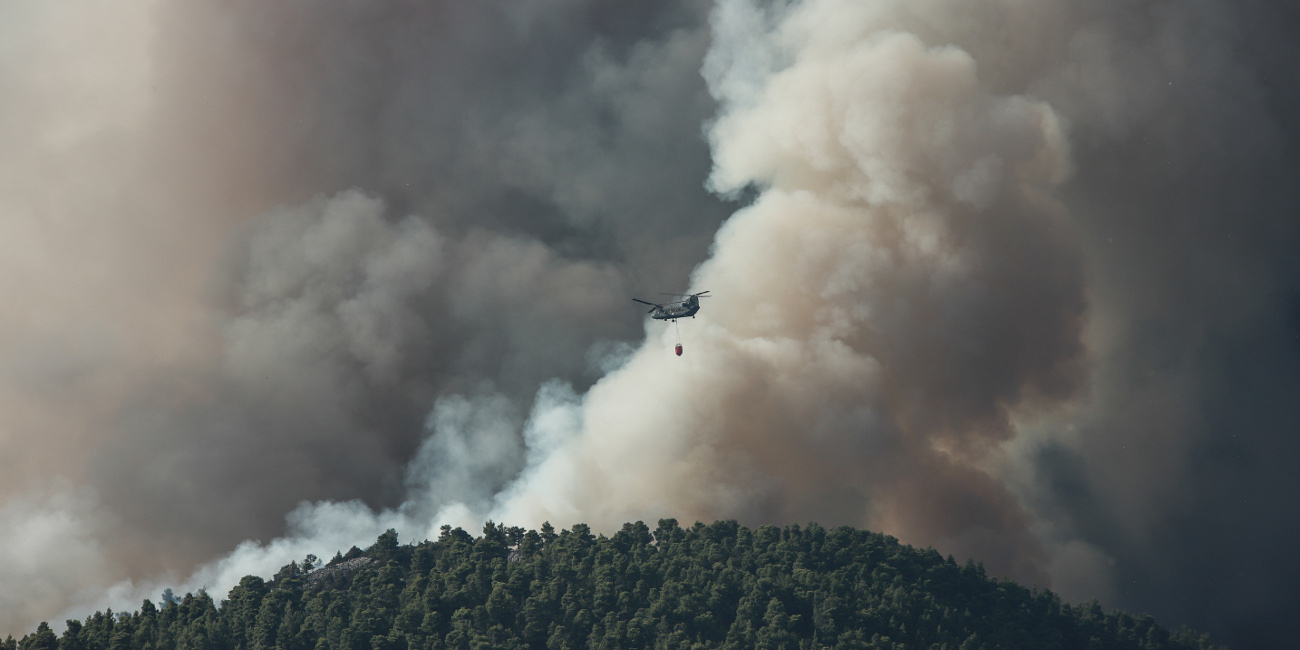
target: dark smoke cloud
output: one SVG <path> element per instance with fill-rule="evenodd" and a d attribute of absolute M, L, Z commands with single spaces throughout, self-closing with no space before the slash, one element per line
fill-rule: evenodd
<path fill-rule="evenodd" d="M 1046 444 L 1038 461 L 1053 507 L 1063 508 L 1082 536 L 1110 550 L 1116 561 L 1116 600 L 1210 628 L 1238 647 L 1271 647 L 1295 633 L 1294 623 L 1276 615 L 1277 600 L 1300 575 L 1300 567 L 1286 550 L 1300 540 L 1293 502 L 1300 485 L 1290 470 L 1300 454 L 1294 433 L 1300 415 L 1291 397 L 1300 387 L 1295 310 L 1298 270 L 1293 253 L 1298 233 L 1296 86 L 1294 72 L 1282 72 L 1294 57 L 1295 11 L 1257 5 L 1167 5 L 1097 17 L 1126 23 L 1127 38 L 1079 38 L 1064 74 L 1043 84 L 1043 95 L 1078 107 L 1074 140 L 1078 173 L 1067 194 L 1082 223 L 1093 264 L 1091 287 L 1099 306 L 1099 369 L 1095 376 L 1094 407 L 1077 422 L 1077 442 L 1066 449 Z M 1094 69 L 1090 88 L 1067 91 L 1065 80 L 1086 64 Z M 1125 102 L 1118 94 L 1126 87 L 1145 91 Z"/>
<path fill-rule="evenodd" d="M 213 375 L 204 378 L 206 395 L 199 404 L 180 396 L 158 404 L 156 396 L 170 391 L 156 385 L 119 427 L 130 432 L 98 467 L 109 494 L 121 496 L 132 521 L 166 520 L 204 531 L 207 540 L 262 527 L 262 536 L 276 533 L 286 512 L 302 499 L 359 499 L 391 506 L 402 500 L 401 469 L 425 436 L 424 419 L 439 395 L 486 390 L 527 402 L 539 383 L 555 375 L 580 379 L 589 373 L 584 351 L 591 341 L 619 338 L 626 293 L 622 276 L 608 264 L 563 260 L 537 241 L 472 231 L 460 239 L 450 239 L 416 217 L 387 221 L 382 201 L 352 190 L 291 209 L 274 210 L 248 227 L 240 237 L 243 257 L 232 261 L 232 310 L 222 322 L 221 357 Z M 167 459 L 146 476 L 131 476 L 134 458 Z M 256 505 L 227 510 L 231 503 Z"/>
<path fill-rule="evenodd" d="M 25 22 L 5 32 L 2 115 L 5 248 L 4 390 L 3 487 L 5 495 L 62 510 L 103 545 L 104 567 L 82 575 L 87 582 L 188 570 L 245 539 L 268 539 L 286 530 L 285 514 L 301 500 L 358 499 L 375 506 L 396 505 L 405 498 L 404 469 L 427 436 L 425 420 L 441 396 L 500 395 L 525 415 L 539 383 L 558 376 L 581 387 L 595 381 L 603 357 L 641 335 L 626 295 L 681 286 L 727 209 L 701 186 L 710 164 L 700 126 L 714 108 L 697 66 L 708 44 L 705 4 L 631 3 L 618 12 L 590 3 L 279 3 L 86 3 L 81 11 L 16 0 L 4 5 Z M 93 488 L 80 497 L 24 495 L 53 476 Z"/>
<path fill-rule="evenodd" d="M 1263 2 L 1028 3 L 997 0 L 857 3 L 637 2 L 83 2 L 76 9 L 25 0 L 0 0 L 0 180 L 0 290 L 0 629 L 18 633 L 69 608 L 131 607 L 163 585 L 220 586 L 312 553 L 331 553 L 393 525 L 407 538 L 490 516 L 522 524 L 734 517 L 749 523 L 861 524 L 982 561 L 999 573 L 1210 630 L 1235 647 L 1270 647 L 1297 632 L 1278 606 L 1300 575 L 1294 556 L 1300 325 L 1298 118 L 1296 10 Z M 683 330 L 687 356 L 666 354 L 672 332 L 642 325 L 627 297 L 688 286 L 716 294 Z"/>

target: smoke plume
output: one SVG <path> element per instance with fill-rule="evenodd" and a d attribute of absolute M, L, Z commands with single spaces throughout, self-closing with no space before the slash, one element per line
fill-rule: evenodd
<path fill-rule="evenodd" d="M 166 587 L 223 594 L 244 575 L 368 542 L 390 527 L 408 541 L 436 536 L 440 525 L 588 523 L 599 530 L 661 518 L 864 526 L 984 564 L 995 574 L 1206 629 L 1234 647 L 1269 647 L 1297 630 L 1275 607 L 1300 576 L 1295 512 L 1300 335 L 1297 121 L 1296 11 L 1263 3 L 761 0 L 443 2 L 83 0 L 71 3 L 0 0 L 0 248 L 0 633 L 23 634 L 41 620 L 134 608 Z M 708 289 L 701 312 L 678 328 L 650 319 L 628 298 Z"/>

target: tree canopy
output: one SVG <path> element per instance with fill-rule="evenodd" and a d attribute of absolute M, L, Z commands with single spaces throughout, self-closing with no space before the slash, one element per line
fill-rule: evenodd
<path fill-rule="evenodd" d="M 973 650 L 986 648 L 1083 649 L 1214 649 L 1208 637 L 1184 630 L 1172 634 L 1149 617 L 1103 611 L 1096 601 L 1072 606 L 1050 592 L 987 577 L 981 565 L 904 545 L 892 537 L 846 527 L 826 529 L 818 525 L 748 528 L 729 520 L 683 528 L 666 518 L 652 531 L 641 522 L 627 524 L 612 536 L 595 535 L 583 523 L 557 533 L 548 523 L 538 532 L 489 522 L 478 539 L 460 528 L 443 527 L 439 539 L 402 547 L 391 529 L 366 551 L 354 548 L 321 568 L 315 555 L 283 567 L 271 580 L 247 575 L 219 604 L 202 591 L 156 605 L 146 599 L 137 613 L 98 612 L 83 621 L 70 621 L 60 638 L 44 623 L 32 634 L 0 642 L 0 650 L 415 650 L 487 648 L 848 648 Z"/>

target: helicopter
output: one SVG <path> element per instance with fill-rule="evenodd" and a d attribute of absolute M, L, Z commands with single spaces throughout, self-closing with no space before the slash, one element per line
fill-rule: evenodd
<path fill-rule="evenodd" d="M 710 292 L 705 291 L 693 294 L 661 294 L 682 298 L 681 300 L 674 301 L 663 304 L 650 302 L 635 298 L 631 300 L 651 306 L 649 313 L 654 319 L 672 321 L 676 330 L 677 319 L 687 317 L 694 317 L 700 308 L 699 299 Z M 678 339 L 674 349 L 677 356 L 681 356 L 683 352 L 683 347 L 678 330 Z"/>
<path fill-rule="evenodd" d="M 675 321 L 679 318 L 692 317 L 700 310 L 699 297 L 707 297 L 708 290 L 693 294 L 660 294 L 670 296 L 683 297 L 684 299 L 663 304 L 650 302 L 632 297 L 633 301 L 651 306 L 650 313 L 653 319 Z"/>

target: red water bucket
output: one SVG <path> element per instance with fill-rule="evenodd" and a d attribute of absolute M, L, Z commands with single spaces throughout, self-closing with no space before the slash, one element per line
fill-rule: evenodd
<path fill-rule="evenodd" d="M 678 343 L 675 347 L 675 352 L 677 356 L 681 356 L 683 352 L 683 348 L 682 344 Z"/>

